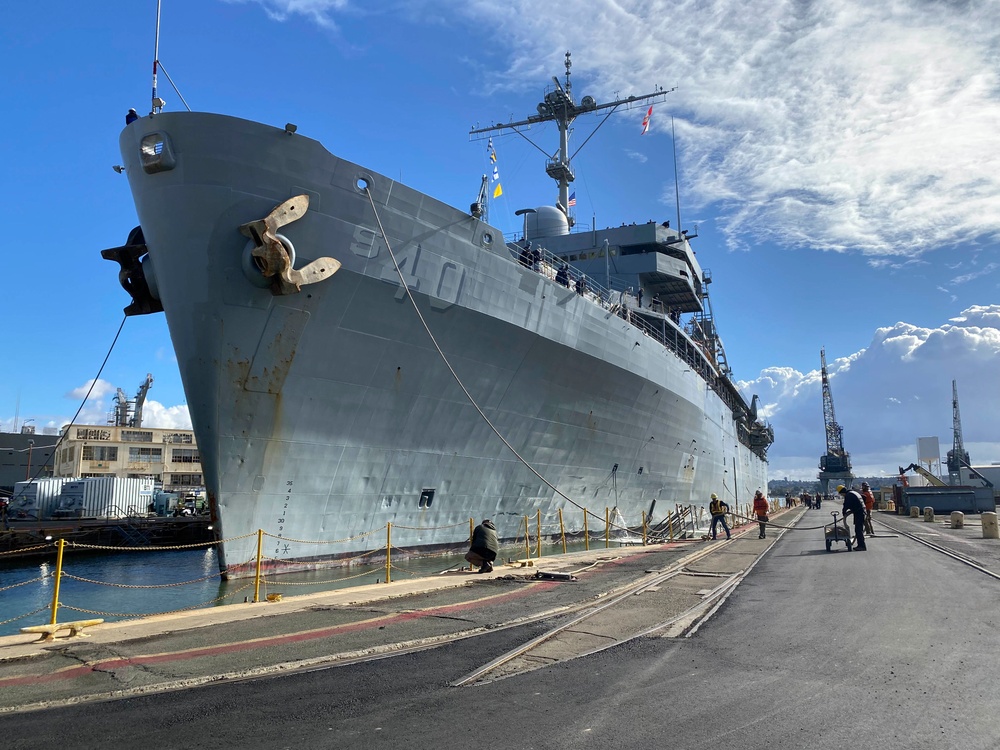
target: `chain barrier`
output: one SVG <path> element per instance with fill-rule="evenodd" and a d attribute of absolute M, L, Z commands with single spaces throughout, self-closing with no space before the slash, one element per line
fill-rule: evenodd
<path fill-rule="evenodd" d="M 390 582 L 392 570 L 411 576 L 428 575 L 397 564 L 393 555 L 409 560 L 440 557 L 441 551 L 421 552 L 417 549 L 391 545 L 388 525 L 337 540 L 302 540 L 280 536 L 263 531 L 215 541 L 166 546 L 129 547 L 90 544 L 61 540 L 38 545 L 18 551 L 36 551 L 52 547 L 104 551 L 170 551 L 201 549 L 246 539 L 267 537 L 297 544 L 331 545 L 355 541 L 382 534 L 387 536 L 386 545 L 344 558 L 319 563 L 349 567 L 353 564 L 371 564 L 373 568 L 328 580 L 290 581 L 261 575 L 264 564 L 287 568 L 316 569 L 317 564 L 263 556 L 259 550 L 256 556 L 238 565 L 228 565 L 225 572 L 234 575 L 251 575 L 246 584 L 207 601 L 164 612 L 124 613 L 95 610 L 63 604 L 54 599 L 53 604 L 4 621 L 0 626 L 50 609 L 54 612 L 59 606 L 81 613 L 132 620 L 154 615 L 184 612 L 219 603 L 254 587 L 254 601 L 259 601 L 256 586 L 310 586 L 333 585 L 386 572 L 385 581 Z M 515 538 L 501 542 L 500 548 L 506 555 L 515 551 L 530 558 L 541 557 L 543 547 L 550 546 L 557 549 L 568 540 L 600 546 L 621 542 L 623 532 L 631 540 L 642 538 L 644 542 L 658 543 L 683 537 L 692 531 L 704 530 L 700 517 L 701 509 L 679 507 L 653 527 L 645 522 L 642 526 L 630 527 L 621 523 L 620 514 L 610 514 L 612 509 L 606 508 L 603 516 L 584 508 L 585 514 L 598 522 L 567 533 L 563 514 L 521 515 Z M 166 589 L 202 583 L 217 577 L 216 573 L 185 581 L 159 584 L 130 584 L 99 580 L 76 575 L 62 569 L 61 558 L 54 573 L 0 588 L 0 592 L 42 582 L 48 578 L 55 578 L 57 587 L 61 576 L 77 582 L 122 589 L 141 590 Z M 427 531 L 463 528 L 468 522 L 462 522 L 434 527 L 394 526 L 396 530 Z M 747 510 L 729 514 L 734 526 L 758 522 Z M 385 554 L 385 565 L 371 562 L 371 557 Z M 774 528 L 794 528 L 769 521 Z M 823 529 L 819 527 L 793 527 L 799 530 Z"/>
<path fill-rule="evenodd" d="M 47 542 L 35 546 L 16 549 L 17 550 L 10 550 L 0 551 L 0 555 L 21 554 L 55 546 L 52 542 Z"/>
<path fill-rule="evenodd" d="M 290 542 L 302 544 L 333 544 L 342 543 L 364 538 L 377 533 L 384 533 L 386 529 L 386 525 L 382 527 L 342 539 L 330 540 L 301 540 L 272 534 L 263 530 L 263 536 L 281 540 L 285 542 Z M 250 534 L 240 538 L 246 538 L 256 536 L 256 534 Z"/>
<path fill-rule="evenodd" d="M 60 608 L 67 609 L 81 613 L 121 618 L 120 622 L 126 622 L 156 615 L 174 614 L 202 608 L 219 602 L 225 599 L 236 595 L 252 587 L 252 583 L 248 583 L 232 591 L 210 600 L 180 608 L 174 610 L 145 613 L 121 613 L 92 610 L 60 603 Z"/>
<path fill-rule="evenodd" d="M 421 531 L 425 531 L 446 529 L 469 525 L 467 521 L 457 523 L 441 526 L 424 526 L 416 527 L 393 524 L 393 529 L 401 529 Z"/>
<path fill-rule="evenodd" d="M 35 578 L 0 588 L 0 592 L 1 592 L 16 588 L 33 583 L 37 583 L 43 581 L 47 577 L 51 576 L 40 576 Z"/>
<path fill-rule="evenodd" d="M 214 573 L 203 577 L 187 581 L 171 583 L 142 585 L 138 584 L 126 584 L 96 580 L 74 575 L 63 570 L 62 577 L 81 582 L 117 588 L 132 589 L 152 589 L 176 587 L 200 582 L 211 579 L 218 578 L 218 574 Z"/>
<path fill-rule="evenodd" d="M 38 613 L 49 609 L 49 605 L 46 605 L 27 613 L 20 615 L 14 617 L 4 621 L 0 621 L 0 626 L 9 624 L 18 620 Z"/>
<path fill-rule="evenodd" d="M 264 577 L 262 577 L 261 582 L 267 584 L 277 586 L 310 586 L 342 583 L 342 582 L 376 574 L 381 574 L 384 570 L 383 566 L 370 570 L 347 576 L 340 577 L 342 578 L 319 581 L 313 581 L 295 582 Z M 397 566 L 393 565 L 391 569 L 395 570 Z"/>

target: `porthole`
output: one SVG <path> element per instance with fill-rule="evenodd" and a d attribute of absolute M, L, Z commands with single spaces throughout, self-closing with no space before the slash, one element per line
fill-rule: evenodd
<path fill-rule="evenodd" d="M 489 232 L 485 232 L 482 236 L 482 242 L 483 246 L 488 247 L 493 244 L 493 235 Z"/>

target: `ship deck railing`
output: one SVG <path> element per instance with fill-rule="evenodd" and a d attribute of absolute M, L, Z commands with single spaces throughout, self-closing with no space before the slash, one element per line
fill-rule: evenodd
<path fill-rule="evenodd" d="M 679 322 L 661 303 L 656 307 L 641 307 L 638 298 L 627 290 L 607 289 L 566 262 L 568 278 L 567 288 L 574 289 L 581 279 L 585 279 L 586 290 L 581 296 L 614 314 L 631 324 L 643 334 L 670 351 L 701 377 L 735 415 L 749 419 L 748 409 L 735 388 L 712 362 L 702 347 L 681 328 Z M 542 247 L 532 247 L 539 252 L 539 261 L 526 263 L 522 259 L 523 245 L 517 242 L 506 242 L 513 261 L 532 269 L 557 284 L 558 269 L 565 260 Z M 738 430 L 738 440 L 753 450 L 748 430 Z"/>

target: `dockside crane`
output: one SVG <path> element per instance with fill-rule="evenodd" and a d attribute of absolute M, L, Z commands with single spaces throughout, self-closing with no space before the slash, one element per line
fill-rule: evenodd
<path fill-rule="evenodd" d="M 968 466 L 970 462 L 969 453 L 964 449 L 957 389 L 957 380 L 952 380 L 953 392 L 952 406 L 953 416 L 953 448 L 947 452 L 946 464 L 949 474 L 949 484 L 958 486 L 962 483 L 960 470 L 963 465 Z"/>
<path fill-rule="evenodd" d="M 823 496 L 827 496 L 830 480 L 838 480 L 849 486 L 854 477 L 851 468 L 850 455 L 843 447 L 843 429 L 836 421 L 825 356 L 825 348 L 821 348 L 821 372 L 824 421 L 826 441 L 826 453 L 820 459 L 818 479 L 820 480 L 820 490 Z"/>
<path fill-rule="evenodd" d="M 969 472 L 970 478 L 974 477 L 979 480 L 984 487 L 993 488 L 993 483 L 971 466 L 969 454 L 964 448 L 957 391 L 957 381 L 953 380 L 953 397 L 952 401 L 953 413 L 953 448 L 947 452 L 946 463 L 949 474 L 949 484 L 953 486 L 962 485 L 961 468 L 965 467 Z"/>

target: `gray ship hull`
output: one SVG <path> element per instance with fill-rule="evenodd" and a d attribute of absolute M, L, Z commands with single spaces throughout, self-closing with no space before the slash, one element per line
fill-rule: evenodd
<path fill-rule="evenodd" d="M 143 266 L 152 292 L 166 315 L 201 455 L 209 497 L 217 517 L 224 573 L 240 576 L 257 554 L 257 529 L 265 531 L 263 554 L 271 566 L 335 557 L 348 558 L 384 548 L 390 522 L 393 546 L 405 550 L 462 544 L 469 536 L 469 519 L 494 518 L 501 537 L 516 538 L 524 515 L 543 514 L 543 530 L 557 528 L 560 508 L 568 531 L 581 530 L 584 507 L 603 519 L 606 507 L 616 507 L 632 527 L 651 509 L 655 521 L 676 503 L 706 505 L 711 492 L 745 503 L 766 481 L 766 460 L 739 440 L 738 415 L 691 365 L 612 311 L 513 261 L 498 229 L 405 186 L 330 154 L 318 142 L 262 125 L 219 115 L 172 113 L 143 118 L 124 129 L 120 144 L 148 253 Z M 311 198 L 307 214 L 279 230 L 296 254 L 296 268 L 325 255 L 343 264 L 337 273 L 294 294 L 276 295 L 260 281 L 241 225 L 262 218 L 283 201 L 303 193 Z M 392 255 L 444 356 L 439 355 L 403 289 Z M 173 166 L 149 170 L 150 143 L 161 143 Z M 487 423 L 487 417 L 517 452 L 504 445 Z M 568 498 L 557 495 L 526 464 Z M 379 234 L 376 211 L 388 242 Z"/>

